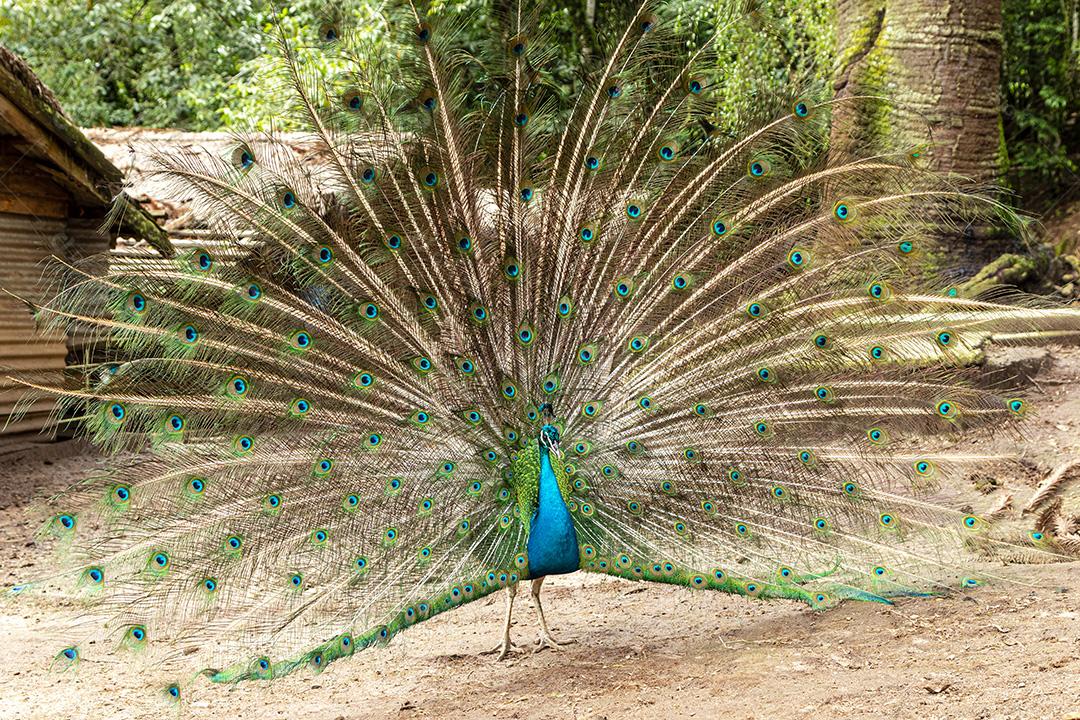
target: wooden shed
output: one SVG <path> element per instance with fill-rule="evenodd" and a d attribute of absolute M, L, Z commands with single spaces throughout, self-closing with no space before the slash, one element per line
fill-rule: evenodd
<path fill-rule="evenodd" d="M 42 430 L 48 420 L 52 403 L 46 400 L 34 405 L 17 421 L 7 422 L 13 407 L 24 392 L 4 377 L 12 373 L 29 374 L 36 379 L 56 382 L 78 342 L 69 337 L 38 334 L 30 308 L 10 294 L 34 301 L 41 300 L 43 267 L 51 255 L 70 260 L 105 254 L 114 244 L 117 232 L 143 239 L 170 253 L 168 237 L 141 207 L 129 200 L 123 190 L 123 175 L 65 115 L 57 100 L 18 56 L 0 45 L 0 287 L 9 292 L 0 294 L 0 434 Z M 101 230 L 114 203 L 119 203 L 119 225 Z"/>

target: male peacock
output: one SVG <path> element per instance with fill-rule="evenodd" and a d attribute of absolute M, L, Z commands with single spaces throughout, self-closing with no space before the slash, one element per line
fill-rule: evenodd
<path fill-rule="evenodd" d="M 57 649 L 60 667 L 94 656 L 136 661 L 174 699 L 197 670 L 218 681 L 277 677 L 307 665 L 316 670 L 435 615 L 504 588 L 509 591 L 501 655 L 510 649 L 509 616 L 516 583 L 550 574 L 585 571 L 830 607 L 846 599 L 880 601 L 974 586 L 991 575 L 985 560 L 1022 555 L 1053 558 L 1061 549 L 1046 531 L 1011 534 L 984 517 L 930 502 L 951 472 L 985 458 L 943 452 L 940 436 L 1025 415 L 1025 400 L 974 385 L 965 369 L 988 336 L 1080 331 L 1079 312 L 962 298 L 942 291 L 925 269 L 932 231 L 976 213 L 1008 214 L 922 168 L 911 148 L 858 157 L 830 157 L 824 151 L 832 101 L 782 97 L 735 138 L 725 138 L 708 120 L 707 86 L 693 68 L 713 61 L 708 43 L 685 63 L 672 61 L 661 10 L 646 0 L 628 15 L 577 95 L 562 103 L 543 72 L 549 56 L 535 10 L 515 4 L 493 49 L 472 59 L 454 49 L 455 29 L 410 6 L 390 27 L 409 32 L 413 63 L 404 71 L 361 61 L 348 31 L 331 22 L 321 29 L 321 44 L 349 67 L 327 84 L 310 78 L 291 47 L 283 50 L 298 114 L 321 147 L 321 161 L 303 166 L 273 136 L 239 139 L 230 158 L 162 157 L 160 171 L 195 201 L 235 252 L 196 249 L 165 263 L 96 272 L 67 266 L 55 296 L 36 308 L 41 320 L 98 341 L 98 358 L 72 386 L 28 389 L 60 397 L 58 414 L 79 417 L 94 440 L 117 457 L 108 470 L 52 500 L 44 530 L 65 552 L 58 574 L 17 589 L 79 592 L 81 617 Z M 556 646 L 540 613 L 541 644 Z"/>

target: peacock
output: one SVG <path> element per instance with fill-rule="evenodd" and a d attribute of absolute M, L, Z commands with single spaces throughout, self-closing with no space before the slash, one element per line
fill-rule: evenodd
<path fill-rule="evenodd" d="M 33 305 L 41 324 L 84 338 L 93 350 L 62 387 L 26 384 L 28 398 L 56 397 L 56 419 L 75 420 L 112 459 L 76 486 L 45 501 L 39 542 L 58 550 L 55 568 L 10 590 L 20 597 L 64 598 L 73 617 L 48 655 L 61 671 L 88 659 L 131 667 L 176 702 L 200 674 L 215 682 L 272 679 L 305 668 L 316 671 L 428 619 L 501 590 L 507 600 L 498 658 L 511 653 L 510 618 L 518 583 L 531 581 L 542 647 L 558 649 L 538 601 L 545 576 L 581 571 L 830 608 L 845 601 L 880 602 L 960 591 L 996 578 L 996 560 L 1057 560 L 1068 550 L 1045 525 L 1013 526 L 988 507 L 959 506 L 951 480 L 992 457 L 947 449 L 960 434 L 978 428 L 1014 428 L 1031 409 L 1021 394 L 979 380 L 974 364 L 988 338 L 1036 338 L 1080 332 L 1080 311 L 1018 296 L 969 297 L 942 282 L 940 239 L 978 218 L 1016 222 L 999 199 L 925 167 L 932 146 L 878 148 L 850 155 L 828 149 L 831 116 L 844 103 L 879 104 L 880 98 L 829 99 L 808 86 L 756 102 L 737 133 L 723 130 L 703 67 L 716 62 L 712 40 L 680 56 L 662 3 L 640 0 L 591 52 L 579 90 L 566 95 L 547 69 L 554 54 L 538 7 L 512 1 L 486 49 L 469 54 L 460 49 L 461 24 L 411 3 L 387 12 L 386 29 L 405 44 L 401 60 L 374 62 L 363 34 L 332 18 L 306 48 L 281 43 L 292 118 L 309 132 L 319 152 L 303 162 L 273 133 L 238 134 L 225 156 L 160 154 L 155 169 L 206 218 L 217 240 L 150 263 L 59 264 L 50 298 Z M 316 74 L 306 52 L 332 57 L 330 76 Z"/>

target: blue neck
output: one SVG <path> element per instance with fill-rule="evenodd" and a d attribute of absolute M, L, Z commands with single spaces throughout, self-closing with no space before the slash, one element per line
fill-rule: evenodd
<path fill-rule="evenodd" d="M 529 566 L 529 576 L 535 578 L 545 575 L 569 573 L 579 569 L 579 553 L 576 534 L 570 513 L 562 497 L 551 463 L 547 446 L 540 445 L 541 467 L 537 509 L 531 521 L 530 534 L 527 543 Z"/>

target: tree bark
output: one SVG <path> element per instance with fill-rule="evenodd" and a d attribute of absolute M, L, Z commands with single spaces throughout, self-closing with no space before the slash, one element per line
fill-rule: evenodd
<path fill-rule="evenodd" d="M 1000 111 L 1000 84 L 1003 44 L 1001 0 L 836 0 L 838 54 L 833 85 L 835 104 L 830 147 L 839 158 L 854 153 L 863 155 L 877 151 L 920 148 L 927 167 L 983 185 L 996 185 L 1006 162 Z M 926 269 L 931 272 L 944 271 L 942 279 L 971 274 L 1001 253 L 1012 250 L 1016 240 L 1012 232 L 987 225 L 990 220 L 970 218 L 960 231 L 950 225 L 931 232 L 937 248 L 927 260 Z"/>
<path fill-rule="evenodd" d="M 834 92 L 837 99 L 868 95 L 888 97 L 890 104 L 864 103 L 839 104 L 835 111 L 832 138 L 837 150 L 851 149 L 854 143 L 870 143 L 871 147 L 899 143 L 932 145 L 928 161 L 933 168 L 983 182 L 997 181 L 1003 162 L 999 89 L 1003 45 L 1001 0 L 836 0 L 838 61 L 834 77 Z"/>

